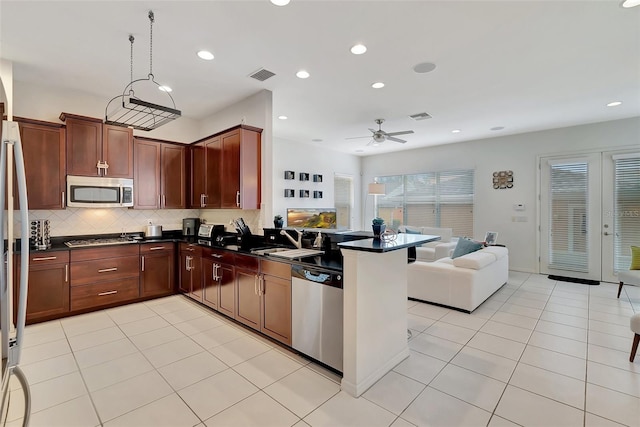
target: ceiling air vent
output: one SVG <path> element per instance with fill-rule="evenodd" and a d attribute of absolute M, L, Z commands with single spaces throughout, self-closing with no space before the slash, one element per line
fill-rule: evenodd
<path fill-rule="evenodd" d="M 426 120 L 427 119 L 432 118 L 432 116 L 425 112 L 420 113 L 414 114 L 409 116 L 410 118 L 416 121 Z"/>
<path fill-rule="evenodd" d="M 264 81 L 274 76 L 276 74 L 272 72 L 263 68 L 262 68 L 258 70 L 249 75 L 249 77 L 253 78 L 259 81 Z"/>

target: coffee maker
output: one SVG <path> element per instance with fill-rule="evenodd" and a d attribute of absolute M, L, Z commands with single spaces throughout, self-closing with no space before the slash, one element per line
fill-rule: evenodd
<path fill-rule="evenodd" d="M 200 218 L 184 218 L 183 221 L 182 234 L 186 237 L 195 237 L 198 232 L 200 224 Z"/>

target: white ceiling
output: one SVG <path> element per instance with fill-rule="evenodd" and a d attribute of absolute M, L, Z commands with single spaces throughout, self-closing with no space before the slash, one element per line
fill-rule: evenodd
<path fill-rule="evenodd" d="M 201 119 L 264 88 L 273 91 L 274 137 L 365 155 L 566 126 L 640 116 L 640 8 L 622 9 L 619 0 L 583 1 L 481 1 L 324 1 L 294 0 L 286 7 L 273 6 L 268 0 L 250 1 L 4 1 L 0 2 L 0 57 L 13 61 L 15 80 L 82 90 L 109 99 L 121 92 L 129 80 L 129 33 L 135 36 L 134 77 L 144 77 L 148 73 L 149 25 L 147 10 L 155 12 L 153 70 L 157 80 L 172 87 L 176 104 L 186 117 Z M 386 118 L 383 129 L 390 132 L 412 129 L 405 145 L 387 141 L 377 147 L 367 146 L 368 138 L 348 140 L 344 138 L 368 135 L 376 118 Z M 247 76 L 263 66 L 277 75 L 261 83 Z M 434 62 L 438 67 L 429 74 L 415 74 L 411 67 L 420 62 Z M 348 50 L 355 43 L 364 43 L 369 51 L 356 57 Z M 214 52 L 214 61 L 203 61 L 195 55 L 202 48 Z M 407 116 L 426 111 L 434 117 L 417 123 Z M 312 75 L 304 81 L 294 75 L 302 68 Z M 613 109 L 604 105 L 617 99 L 625 103 Z M 384 89 L 371 89 L 372 82 L 384 81 Z M 500 131 L 488 130 L 503 125 Z M 285 114 L 289 120 L 276 119 Z"/>

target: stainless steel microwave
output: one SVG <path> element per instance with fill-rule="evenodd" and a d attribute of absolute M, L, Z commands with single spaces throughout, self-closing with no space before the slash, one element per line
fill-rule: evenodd
<path fill-rule="evenodd" d="M 114 207 L 133 207 L 133 179 L 123 178 L 90 177 L 67 175 L 67 207 L 74 207 L 105 208 Z"/>

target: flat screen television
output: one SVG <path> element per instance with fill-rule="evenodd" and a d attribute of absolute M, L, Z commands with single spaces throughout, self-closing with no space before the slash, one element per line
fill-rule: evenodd
<path fill-rule="evenodd" d="M 287 208 L 287 227 L 306 228 L 312 228 L 337 229 L 337 216 L 335 208 Z"/>

